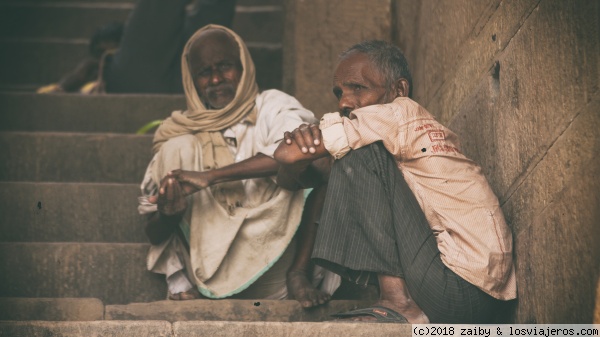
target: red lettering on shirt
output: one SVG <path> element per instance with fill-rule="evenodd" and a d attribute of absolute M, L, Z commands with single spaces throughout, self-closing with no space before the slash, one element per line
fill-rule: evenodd
<path fill-rule="evenodd" d="M 429 137 L 432 142 L 437 141 L 441 141 L 445 140 L 445 134 L 443 130 L 431 130 L 433 131 L 428 131 L 428 133 Z"/>
<path fill-rule="evenodd" d="M 421 125 L 415 128 L 414 131 L 420 131 L 424 129 L 429 129 L 434 128 L 434 125 L 432 124 L 423 124 L 425 125 Z"/>
<path fill-rule="evenodd" d="M 436 144 L 437 145 L 432 145 L 431 150 L 432 148 L 432 153 L 444 152 L 445 153 L 460 153 L 460 150 L 457 148 L 453 146 L 448 145 L 444 145 Z"/>

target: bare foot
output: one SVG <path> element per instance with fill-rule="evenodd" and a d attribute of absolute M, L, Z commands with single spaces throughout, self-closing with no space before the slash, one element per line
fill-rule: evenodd
<path fill-rule="evenodd" d="M 378 278 L 380 290 L 380 300 L 375 305 L 393 310 L 404 317 L 410 324 L 426 324 L 430 322 L 426 315 L 412 298 L 405 283 L 404 279 L 397 276 L 378 274 Z M 376 321 L 376 318 L 370 315 L 359 315 L 350 319 L 357 321 Z"/>
<path fill-rule="evenodd" d="M 295 270 L 287 272 L 287 287 L 291 298 L 297 300 L 303 308 L 308 308 L 324 304 L 330 300 L 331 296 L 328 294 L 315 288 L 310 281 L 309 281 L 305 272 L 301 270 Z"/>
<path fill-rule="evenodd" d="M 174 294 L 169 293 L 169 299 L 172 300 L 191 300 L 200 298 L 201 296 L 199 292 L 196 288 L 195 289 L 194 287 L 187 291 Z"/>

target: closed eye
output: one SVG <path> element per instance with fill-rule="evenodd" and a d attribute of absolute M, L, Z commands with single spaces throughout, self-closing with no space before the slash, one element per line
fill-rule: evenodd
<path fill-rule="evenodd" d="M 230 63 L 220 63 L 218 66 L 219 71 L 223 72 L 228 71 L 234 68 L 234 64 Z"/>
<path fill-rule="evenodd" d="M 210 67 L 208 67 L 198 72 L 196 76 L 201 78 L 204 77 L 204 78 L 209 77 L 211 76 L 211 72 L 212 72 Z"/>
<path fill-rule="evenodd" d="M 366 89 L 366 87 L 362 85 L 357 84 L 354 84 L 350 85 L 350 87 L 353 91 L 357 92 L 355 91 L 361 91 L 362 89 Z"/>

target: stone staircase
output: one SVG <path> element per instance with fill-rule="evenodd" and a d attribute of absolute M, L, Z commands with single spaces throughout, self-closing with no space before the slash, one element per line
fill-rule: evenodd
<path fill-rule="evenodd" d="M 372 335 L 376 329 L 378 335 L 387 336 L 410 335 L 410 325 L 320 322 L 327 320 L 330 313 L 348 310 L 369 303 L 361 300 L 335 300 L 322 307 L 304 311 L 296 301 L 222 300 L 218 301 L 200 300 L 184 302 L 165 301 L 166 289 L 164 279 L 145 270 L 145 256 L 148 246 L 143 229 L 143 219 L 136 211 L 139 183 L 150 157 L 151 135 L 134 135 L 135 130 L 148 121 L 165 118 L 170 111 L 184 107 L 184 97 L 177 95 L 111 95 L 85 96 L 70 94 L 39 95 L 32 93 L 33 89 L 56 80 L 87 53 L 87 39 L 95 27 L 114 20 L 124 20 L 134 4 L 132 0 L 40 0 L 18 1 L 0 0 L 0 336 L 291 336 Z M 259 83 L 264 88 L 281 88 L 281 47 L 283 16 L 281 3 L 276 0 L 239 0 L 234 27 L 247 41 L 256 63 Z"/>
<path fill-rule="evenodd" d="M 29 91 L 57 80 L 76 65 L 88 52 L 88 40 L 96 28 L 113 21 L 124 22 L 135 4 L 134 0 L 0 0 L 0 90 L 24 90 Z M 257 71 L 257 82 L 261 88 L 281 88 L 283 18 L 283 9 L 281 0 L 238 0 L 233 28 L 246 42 L 255 62 Z"/>

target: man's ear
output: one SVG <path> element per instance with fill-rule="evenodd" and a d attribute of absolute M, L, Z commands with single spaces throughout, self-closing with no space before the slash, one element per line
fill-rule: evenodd
<path fill-rule="evenodd" d="M 409 95 L 409 85 L 408 80 L 404 79 L 405 78 L 401 78 L 396 81 L 396 93 L 395 91 L 396 97 L 408 97 Z"/>

